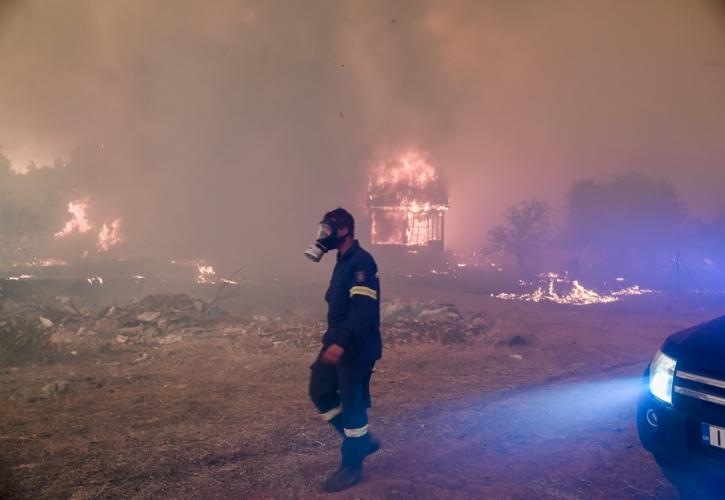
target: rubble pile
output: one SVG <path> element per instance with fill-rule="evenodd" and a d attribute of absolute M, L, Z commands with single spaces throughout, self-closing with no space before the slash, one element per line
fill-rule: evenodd
<path fill-rule="evenodd" d="M 123 306 L 115 305 L 96 310 L 78 305 L 69 297 L 57 297 L 51 302 L 19 305 L 8 300 L 0 306 L 0 361 L 52 360 L 55 355 L 60 353 L 76 355 L 87 350 L 104 352 L 124 346 L 163 346 L 201 337 L 230 337 L 246 352 L 261 352 L 284 346 L 307 349 L 319 346 L 327 324 L 314 318 L 293 316 L 273 317 L 258 315 L 241 317 L 229 315 L 214 303 L 191 297 L 185 294 L 163 294 L 147 296 Z M 381 311 L 383 341 L 388 346 L 425 342 L 458 343 L 486 334 L 486 320 L 482 315 L 464 315 L 453 304 L 443 304 L 432 301 L 413 301 L 396 300 L 382 304 Z"/>
<path fill-rule="evenodd" d="M 168 344 L 177 342 L 182 339 L 182 335 L 213 330 L 218 320 L 225 317 L 226 313 L 216 305 L 199 299 L 193 299 L 185 294 L 166 294 L 162 295 L 150 295 L 124 306 L 113 305 L 97 311 L 78 305 L 70 297 L 57 297 L 53 300 L 40 303 L 19 304 L 12 301 L 5 301 L 0 309 L 0 361 L 23 361 L 27 359 L 48 360 L 56 353 L 81 345 L 92 346 L 106 346 L 110 343 L 121 344 Z"/>
<path fill-rule="evenodd" d="M 487 320 L 482 314 L 468 315 L 461 313 L 453 304 L 443 304 L 432 301 L 398 300 L 382 304 L 381 311 L 381 318 L 384 342 L 389 345 L 398 345 L 413 342 L 440 342 L 444 344 L 459 343 L 474 337 L 485 335 Z"/>
<path fill-rule="evenodd" d="M 247 318 L 239 318 L 234 322 L 230 322 L 222 328 L 220 334 L 224 336 L 237 337 L 246 351 L 255 352 L 265 351 L 271 348 L 286 346 L 301 348 L 308 348 L 320 346 L 320 340 L 326 328 L 326 323 L 321 321 L 312 321 L 308 318 L 288 317 L 270 317 L 263 315 L 255 315 Z"/>
<path fill-rule="evenodd" d="M 113 339 L 118 344 L 136 343 L 153 344 L 171 344 L 181 340 L 183 334 L 196 333 L 213 330 L 216 320 L 226 316 L 225 312 L 216 306 L 199 299 L 194 299 L 185 294 L 165 294 L 161 295 L 149 295 L 124 307 L 111 306 L 103 310 L 95 320 L 95 324 L 81 325 L 80 328 L 92 328 L 95 333 L 117 332 Z"/>
<path fill-rule="evenodd" d="M 395 300 L 381 305 L 381 331 L 384 344 L 389 347 L 411 343 L 438 342 L 445 344 L 459 343 L 475 337 L 485 335 L 487 322 L 483 315 L 464 315 L 454 305 L 438 303 L 434 301 L 415 301 Z M 302 348 L 317 347 L 326 328 L 325 321 L 312 321 L 308 318 L 253 316 L 225 326 L 221 334 L 240 336 L 247 350 L 264 350 L 269 347 L 293 346 Z"/>

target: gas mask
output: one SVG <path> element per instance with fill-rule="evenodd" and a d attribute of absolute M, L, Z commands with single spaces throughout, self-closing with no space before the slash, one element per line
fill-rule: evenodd
<path fill-rule="evenodd" d="M 311 244 L 305 251 L 304 254 L 314 262 L 319 262 L 322 258 L 324 254 L 338 246 L 343 241 L 346 236 L 337 237 L 337 228 L 333 221 L 323 220 L 320 224 L 318 230 L 315 243 Z"/>

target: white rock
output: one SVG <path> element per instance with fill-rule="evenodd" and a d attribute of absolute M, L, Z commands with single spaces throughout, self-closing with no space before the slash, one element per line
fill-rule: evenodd
<path fill-rule="evenodd" d="M 162 313 L 157 311 L 146 311 L 136 316 L 136 320 L 144 322 L 154 322 L 161 317 Z"/>
<path fill-rule="evenodd" d="M 179 335 L 178 335 L 173 334 L 162 337 L 158 339 L 158 343 L 163 345 L 170 344 L 178 342 L 182 340 L 182 337 Z"/>

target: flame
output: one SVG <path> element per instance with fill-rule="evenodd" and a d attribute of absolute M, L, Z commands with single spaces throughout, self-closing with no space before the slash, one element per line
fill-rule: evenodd
<path fill-rule="evenodd" d="M 22 274 L 18 276 L 10 276 L 6 278 L 9 281 L 19 281 L 31 279 L 34 277 L 31 275 L 26 274 Z"/>
<path fill-rule="evenodd" d="M 104 223 L 97 236 L 97 249 L 102 252 L 105 252 L 122 242 L 120 231 L 121 229 L 121 218 L 116 218 L 108 224 Z"/>
<path fill-rule="evenodd" d="M 42 259 L 38 258 L 31 259 L 33 260 L 22 262 L 13 262 L 11 267 L 15 268 L 22 267 L 46 267 L 63 266 L 67 266 L 68 262 L 60 259 L 50 258 L 46 258 Z"/>
<path fill-rule="evenodd" d="M 374 244 L 402 244 L 405 240 L 405 230 L 407 214 L 403 211 L 385 213 L 384 224 L 382 218 L 373 217 L 371 230 Z M 382 228 L 378 226 L 384 226 Z"/>
<path fill-rule="evenodd" d="M 88 197 L 69 202 L 68 207 L 68 211 L 72 216 L 62 229 L 54 234 L 55 238 L 60 239 L 66 237 L 75 232 L 80 234 L 84 234 L 94 229 L 88 219 L 88 212 L 90 208 Z M 116 218 L 102 225 L 96 237 L 96 247 L 99 252 L 105 252 L 122 242 L 121 231 L 121 218 Z M 84 257 L 88 255 L 88 250 L 83 255 Z"/>
<path fill-rule="evenodd" d="M 68 211 L 72 216 L 71 218 L 60 231 L 56 232 L 54 236 L 57 238 L 63 238 L 76 231 L 81 234 L 91 231 L 92 227 L 87 218 L 88 200 L 89 199 L 85 198 L 69 202 L 68 207 Z"/>
<path fill-rule="evenodd" d="M 202 284 L 214 284 L 215 282 L 214 278 L 216 275 L 214 268 L 208 264 L 200 263 L 197 264 L 198 274 L 196 280 L 197 283 Z"/>
<path fill-rule="evenodd" d="M 505 300 L 519 300 L 537 303 L 547 301 L 559 304 L 577 305 L 579 306 L 617 302 L 622 296 L 633 296 L 654 293 L 653 290 L 642 288 L 636 285 L 608 294 L 601 294 L 580 284 L 578 280 L 570 281 L 567 275 L 562 276 L 556 273 L 547 273 L 540 276 L 548 280 L 546 287 L 540 286 L 533 292 L 520 294 L 510 293 L 500 293 L 494 297 Z M 564 284 L 571 285 L 569 290 L 565 293 L 560 293 L 556 291 L 557 284 Z"/>
<path fill-rule="evenodd" d="M 413 246 L 417 247 L 426 246 L 432 241 L 442 241 L 442 212 L 448 209 L 448 202 L 441 186 L 435 169 L 421 152 L 407 151 L 388 161 L 380 163 L 371 169 L 369 182 L 368 203 L 372 212 L 372 244 L 383 244 Z"/>
<path fill-rule="evenodd" d="M 206 260 L 201 259 L 199 260 L 171 260 L 172 264 L 185 267 L 190 267 L 195 268 L 197 272 L 195 280 L 198 284 L 216 284 L 216 272 L 212 265 L 210 265 Z"/>
<path fill-rule="evenodd" d="M 408 224 L 406 230 L 406 245 L 411 246 L 426 246 L 430 237 L 430 233 L 429 222 L 426 218 L 414 217 L 408 216 Z M 412 211 L 408 213 L 413 214 L 418 212 Z"/>
<path fill-rule="evenodd" d="M 388 185 L 402 185 L 413 188 L 422 190 L 426 189 L 429 185 L 437 181 L 437 175 L 434 167 L 430 165 L 423 155 L 414 151 L 406 152 L 389 162 L 382 162 L 373 169 L 371 183 L 379 187 L 384 187 Z"/>
<path fill-rule="evenodd" d="M 622 296 L 636 296 L 654 293 L 654 290 L 643 288 L 641 288 L 637 285 L 635 285 L 618 291 L 612 292 L 612 295 L 617 297 Z"/>

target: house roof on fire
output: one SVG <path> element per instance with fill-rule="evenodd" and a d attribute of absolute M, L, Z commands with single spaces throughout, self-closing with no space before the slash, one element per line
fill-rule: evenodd
<path fill-rule="evenodd" d="M 432 205 L 448 206 L 448 198 L 444 188 L 440 183 L 436 182 L 426 186 L 424 189 L 408 186 L 385 184 L 373 186 L 368 193 L 368 206 L 372 208 L 379 207 L 397 207 L 406 205 L 416 202 L 420 204 L 429 203 Z"/>

